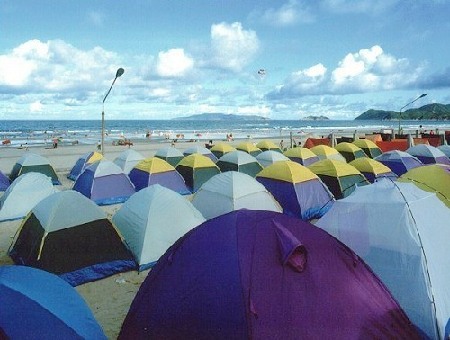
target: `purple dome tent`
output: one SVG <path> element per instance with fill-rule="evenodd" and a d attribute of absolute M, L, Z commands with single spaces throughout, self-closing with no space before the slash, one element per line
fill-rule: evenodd
<path fill-rule="evenodd" d="M 243 210 L 238 210 L 203 223 L 180 239 L 161 257 L 142 285 L 132 304 L 123 324 L 119 339 L 159 338 L 164 339 L 299 339 L 317 338 L 349 339 L 362 338 L 418 338 L 415 328 L 382 283 L 372 272 L 350 249 L 328 234 L 306 222 L 276 212 Z"/>

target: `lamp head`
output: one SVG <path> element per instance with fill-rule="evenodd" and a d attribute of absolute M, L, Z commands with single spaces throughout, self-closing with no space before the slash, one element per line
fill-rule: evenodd
<path fill-rule="evenodd" d="M 124 70 L 123 68 L 119 68 L 116 73 L 116 78 L 117 78 L 123 75 L 124 71 Z"/>
<path fill-rule="evenodd" d="M 428 94 L 424 93 L 422 94 L 418 97 L 418 99 L 426 96 Z M 123 73 L 123 72 L 122 71 L 122 73 Z"/>

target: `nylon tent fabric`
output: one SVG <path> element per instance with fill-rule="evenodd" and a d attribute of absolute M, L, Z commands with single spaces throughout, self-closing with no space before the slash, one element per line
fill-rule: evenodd
<path fill-rule="evenodd" d="M 382 154 L 382 152 L 380 148 L 376 145 L 374 141 L 367 139 L 357 139 L 352 142 L 352 143 L 363 150 L 366 153 L 367 157 L 374 158 Z"/>
<path fill-rule="evenodd" d="M 245 174 L 233 171 L 229 171 L 214 176 L 204 183 L 198 191 L 194 195 L 192 199 L 192 203 L 202 214 L 207 220 L 239 209 L 262 210 L 281 212 L 283 211 L 279 204 L 266 188 L 252 177 Z"/>
<path fill-rule="evenodd" d="M 450 160 L 442 151 L 435 147 L 428 145 L 424 144 L 420 144 L 411 147 L 406 150 L 406 152 L 416 157 L 424 164 L 434 164 L 436 163 L 441 164 L 450 165 Z"/>
<path fill-rule="evenodd" d="M 444 144 L 446 145 L 441 145 L 437 147 L 440 151 L 442 151 L 450 160 L 450 145 L 448 145 Z"/>
<path fill-rule="evenodd" d="M 38 203 L 46 197 L 58 191 L 53 185 L 50 178 L 44 174 L 31 172 L 32 173 L 27 173 L 16 178 L 0 198 L 0 221 L 20 219 L 27 215 L 30 210 Z"/>
<path fill-rule="evenodd" d="M 137 192 L 126 202 L 122 206 L 113 217 L 112 221 L 123 236 L 136 261 L 139 266 L 139 270 L 143 270 L 152 266 L 166 251 L 177 239 L 181 237 L 190 230 L 204 222 L 206 220 L 199 211 L 187 200 L 178 194 L 157 184 Z"/>
<path fill-rule="evenodd" d="M 341 155 L 345 158 L 346 162 L 350 162 L 358 158 L 365 157 L 366 157 L 366 155 L 364 151 L 360 148 L 353 144 L 348 142 L 341 142 L 336 145 L 335 148 Z"/>
<path fill-rule="evenodd" d="M 206 222 L 191 231 L 178 241 L 163 255 L 144 281 L 132 303 L 121 329 L 118 339 L 143 339 L 147 338 L 182 339 L 288 339 L 329 338 L 331 334 L 334 339 L 369 338 L 418 338 L 413 326 L 385 287 L 364 263 L 347 247 L 326 233 L 308 223 L 276 212 L 245 210 L 238 210 Z"/>
<path fill-rule="evenodd" d="M 99 205 L 108 205 L 122 203 L 128 199 L 135 191 L 135 189 L 129 178 L 118 165 L 106 159 L 102 159 L 86 167 L 82 174 L 79 175 L 74 184 L 73 189 L 74 190 L 79 192 Z"/>
<path fill-rule="evenodd" d="M 331 142 L 329 138 L 307 138 L 307 139 L 304 144 L 304 147 L 311 149 L 313 147 L 319 145 L 325 145 L 330 146 L 331 144 Z"/>
<path fill-rule="evenodd" d="M 212 146 L 210 150 L 218 159 L 225 155 L 226 154 L 237 150 L 234 147 L 227 143 L 218 143 L 213 146 Z"/>
<path fill-rule="evenodd" d="M 272 150 L 268 150 L 260 153 L 256 156 L 256 158 L 260 164 L 264 167 L 270 166 L 276 162 L 289 160 L 289 158 L 281 153 L 277 151 Z"/>
<path fill-rule="evenodd" d="M 88 306 L 75 289 L 53 274 L 33 268 L 21 266 L 0 266 L 0 337 L 8 339 L 50 339 L 54 338 L 69 339 L 107 339 Z"/>
<path fill-rule="evenodd" d="M 450 269 L 448 240 L 450 236 L 450 230 L 447 223 L 450 219 L 450 210 L 432 193 L 426 192 L 409 183 L 394 182 L 384 179 L 369 186 L 357 188 L 351 196 L 336 202 L 327 214 L 317 221 L 316 225 L 337 238 L 355 251 L 383 281 L 408 315 L 411 321 L 417 325 L 428 338 L 448 338 L 449 334 L 445 329 L 450 317 L 450 293 L 448 289 L 448 283 L 450 279 Z"/>
<path fill-rule="evenodd" d="M 184 179 L 186 184 L 193 194 L 201 187 L 201 185 L 213 176 L 221 172 L 220 170 L 214 162 L 209 158 L 205 156 L 198 154 L 193 154 L 183 158 L 176 167 L 176 170 L 181 174 Z"/>
<path fill-rule="evenodd" d="M 314 163 L 307 168 L 309 169 L 321 179 L 332 193 L 336 199 L 340 199 L 349 195 L 354 191 L 355 187 L 369 184 L 366 178 L 353 166 L 338 160 L 324 159 Z"/>
<path fill-rule="evenodd" d="M 363 158 L 358 158 L 348 163 L 353 166 L 364 175 L 365 178 L 371 183 L 380 178 L 385 177 L 392 178 L 390 179 L 395 180 L 399 177 L 394 173 L 392 172 L 390 168 L 379 162 L 373 159 L 366 157 L 361 157 Z"/>
<path fill-rule="evenodd" d="M 93 202 L 74 190 L 67 190 L 53 194 L 44 199 L 35 206 L 23 221 L 10 248 L 9 254 L 15 263 L 41 269 L 56 274 L 73 286 L 101 279 L 114 274 L 135 269 L 136 264 L 132 255 L 122 242 L 121 237 L 107 218 L 106 213 Z"/>
<path fill-rule="evenodd" d="M 2 172 L 0 170 L 0 191 L 5 191 L 10 185 L 10 181 L 8 177 Z"/>
<path fill-rule="evenodd" d="M 282 153 L 282 151 L 279 146 L 274 143 L 273 141 L 269 140 L 260 140 L 255 146 L 261 150 L 262 152 L 270 150 L 276 151 L 280 153 Z"/>
<path fill-rule="evenodd" d="M 79 175 L 83 172 L 86 166 L 88 166 L 93 163 L 102 159 L 103 155 L 99 153 L 94 151 L 95 152 L 89 152 L 80 157 L 72 168 L 67 177 L 67 178 L 72 180 L 75 181 Z"/>
<path fill-rule="evenodd" d="M 450 208 L 450 166 L 439 164 L 431 164 L 418 167 L 410 170 L 401 176 L 400 175 L 399 181 L 404 182 L 411 182 L 423 190 L 436 193 L 437 197 L 448 207 Z"/>
<path fill-rule="evenodd" d="M 256 158 L 245 152 L 240 150 L 236 150 L 228 153 L 221 157 L 216 164 L 219 168 L 221 172 L 231 171 L 235 171 L 239 172 L 244 173 L 253 177 L 263 169 L 262 165 L 258 162 Z"/>
<path fill-rule="evenodd" d="M 125 150 L 114 159 L 113 162 L 119 166 L 122 169 L 125 174 L 129 174 L 132 169 L 141 161 L 145 159 L 143 155 L 136 151 L 130 148 Z"/>
<path fill-rule="evenodd" d="M 319 157 L 315 154 L 309 149 L 304 147 L 294 147 L 296 148 L 291 148 L 282 153 L 286 156 L 291 160 L 305 166 L 311 165 L 313 163 L 319 160 Z"/>
<path fill-rule="evenodd" d="M 186 156 L 188 156 L 196 153 L 207 157 L 211 159 L 214 163 L 216 163 L 218 159 L 217 158 L 210 150 L 205 147 L 201 147 L 201 146 L 196 145 L 194 146 L 189 148 L 183 151 L 183 155 Z"/>
<path fill-rule="evenodd" d="M 157 157 L 151 157 L 153 158 L 148 158 L 138 163 L 129 173 L 129 177 L 134 186 L 136 191 L 139 191 L 147 187 L 155 184 L 159 184 L 180 194 L 187 195 L 191 193 L 189 189 L 186 185 L 182 176 L 178 173 L 174 167 L 164 160 Z"/>
<path fill-rule="evenodd" d="M 309 149 L 318 156 L 320 160 L 327 159 L 337 160 L 339 161 L 346 162 L 346 160 L 336 149 L 326 145 L 318 145 L 311 148 Z"/>
<path fill-rule="evenodd" d="M 413 156 L 406 152 L 397 150 L 393 150 L 391 151 L 385 152 L 378 156 L 373 159 L 380 162 L 390 168 L 396 175 L 400 176 L 408 171 L 413 168 L 418 167 L 424 164 L 417 158 Z"/>
<path fill-rule="evenodd" d="M 237 150 L 240 150 L 246 152 L 251 155 L 255 157 L 260 153 L 262 152 L 262 150 L 258 148 L 251 142 L 240 142 L 236 147 Z"/>
<path fill-rule="evenodd" d="M 47 158 L 37 154 L 30 152 L 26 152 L 15 164 L 12 169 L 9 177 L 12 182 L 21 175 L 31 172 L 41 173 L 50 177 L 54 185 L 59 185 L 61 184 L 55 171 Z"/>
<path fill-rule="evenodd" d="M 155 152 L 155 157 L 161 158 L 162 159 L 166 161 L 171 165 L 175 167 L 183 158 L 184 157 L 183 153 L 179 150 L 171 146 L 159 149 Z"/>
<path fill-rule="evenodd" d="M 269 192 L 273 195 L 283 208 L 283 213 L 292 216 L 294 216 L 306 221 L 323 216 L 333 203 L 334 199 L 333 195 L 319 177 L 307 168 L 299 164 L 292 161 L 286 161 L 284 162 L 278 162 L 266 168 L 257 175 L 256 180 L 264 185 Z"/>

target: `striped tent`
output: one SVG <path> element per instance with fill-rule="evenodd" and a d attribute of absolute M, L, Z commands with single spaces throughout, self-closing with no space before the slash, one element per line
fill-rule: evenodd
<path fill-rule="evenodd" d="M 256 158 L 260 164 L 264 167 L 271 165 L 276 162 L 289 160 L 289 158 L 280 152 L 272 150 L 268 150 L 262 152 L 256 156 Z"/>
<path fill-rule="evenodd" d="M 350 162 L 358 158 L 365 157 L 367 157 L 365 153 L 362 149 L 351 143 L 347 142 L 341 142 L 336 145 L 335 148 L 346 160 L 348 162 Z"/>
<path fill-rule="evenodd" d="M 257 143 L 256 146 L 258 148 L 262 151 L 264 151 L 273 150 L 281 153 L 282 151 L 279 146 L 276 145 L 273 141 L 269 140 L 262 140 Z"/>
<path fill-rule="evenodd" d="M 361 157 L 348 163 L 353 166 L 362 173 L 369 182 L 372 183 L 376 180 L 382 177 L 386 177 L 390 178 L 394 180 L 399 176 L 392 172 L 390 168 L 379 162 L 373 159 L 366 157 Z"/>
<path fill-rule="evenodd" d="M 226 154 L 237 150 L 234 147 L 227 143 L 218 143 L 213 146 L 212 146 L 210 150 L 218 159 Z"/>
<path fill-rule="evenodd" d="M 196 192 L 201 186 L 204 183 L 213 176 L 221 172 L 220 170 L 214 162 L 209 158 L 197 153 L 195 153 L 185 157 L 180 161 L 176 167 L 176 169 L 181 175 L 184 179 L 186 184 L 192 193 Z"/>
<path fill-rule="evenodd" d="M 413 156 L 406 152 L 397 150 L 390 150 L 392 151 L 385 152 L 378 156 L 373 159 L 377 160 L 388 167 L 396 174 L 400 176 L 411 169 L 423 165 L 421 161 L 417 158 Z"/>
<path fill-rule="evenodd" d="M 262 165 L 258 162 L 256 158 L 243 151 L 237 150 L 226 154 L 220 158 L 216 164 L 220 169 L 221 172 L 231 171 L 235 171 L 239 172 L 244 173 L 253 177 L 263 169 Z"/>
<path fill-rule="evenodd" d="M 176 148 L 170 146 L 168 147 L 162 148 L 157 150 L 155 154 L 155 157 L 157 157 L 166 161 L 171 165 L 175 167 L 184 156 L 182 152 Z"/>
<path fill-rule="evenodd" d="M 129 174 L 133 167 L 141 161 L 145 159 L 143 155 L 136 151 L 130 148 L 125 150 L 115 158 L 113 162 L 119 166 L 124 172 L 125 174 Z"/>
<path fill-rule="evenodd" d="M 336 160 L 344 162 L 346 162 L 346 160 L 336 149 L 326 145 L 318 145 L 311 148 L 310 149 L 312 152 L 318 156 L 320 160 L 327 159 Z"/>
<path fill-rule="evenodd" d="M 187 149 L 183 151 L 183 155 L 186 156 L 188 156 L 194 154 L 199 154 L 205 156 L 209 158 L 215 163 L 216 163 L 218 159 L 217 158 L 208 148 L 197 145 L 194 146 Z"/>
<path fill-rule="evenodd" d="M 440 151 L 442 151 L 450 160 L 450 145 L 444 144 L 446 145 L 441 145 L 437 147 Z"/>
<path fill-rule="evenodd" d="M 418 144 L 407 149 L 406 152 L 417 158 L 424 164 L 433 164 L 437 163 L 441 164 L 450 165 L 450 160 L 442 151 L 435 147 L 430 145 L 422 144 Z"/>
<path fill-rule="evenodd" d="M 68 175 L 67 178 L 72 180 L 75 181 L 80 174 L 84 171 L 85 167 L 90 165 L 97 161 L 101 160 L 103 157 L 103 155 L 97 152 L 88 152 L 79 158 L 74 165 Z"/>
<path fill-rule="evenodd" d="M 0 171 L 0 191 L 4 191 L 8 188 L 10 184 L 10 180 L 4 173 Z"/>
<path fill-rule="evenodd" d="M 256 157 L 258 154 L 262 152 L 262 150 L 258 148 L 251 142 L 240 142 L 236 147 L 237 150 L 240 150 L 248 153 L 251 155 Z"/>
<path fill-rule="evenodd" d="M 14 165 L 10 174 L 10 180 L 13 181 L 21 175 L 26 173 L 33 172 L 41 173 L 50 177 L 54 185 L 59 185 L 61 184 L 55 171 L 47 158 L 37 154 L 29 152 L 26 152 Z"/>
<path fill-rule="evenodd" d="M 367 157 L 374 158 L 378 156 L 382 153 L 381 149 L 375 144 L 375 142 L 369 139 L 357 139 L 352 142 L 352 143 L 363 150 L 367 156 Z"/>
<path fill-rule="evenodd" d="M 294 147 L 296 148 L 291 148 L 282 153 L 286 156 L 291 160 L 305 166 L 307 166 L 319 160 L 319 157 L 313 152 L 309 149 L 304 147 Z"/>

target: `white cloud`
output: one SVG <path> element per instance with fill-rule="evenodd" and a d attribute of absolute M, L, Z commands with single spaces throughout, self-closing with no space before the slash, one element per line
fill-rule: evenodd
<path fill-rule="evenodd" d="M 36 101 L 36 102 L 31 103 L 29 107 L 31 113 L 41 112 L 43 109 L 43 105 L 40 101 Z"/>
<path fill-rule="evenodd" d="M 280 8 L 276 9 L 271 8 L 266 10 L 261 16 L 262 21 L 271 25 L 278 26 L 290 26 L 296 24 L 300 22 L 307 23 L 313 22 L 315 19 L 308 8 L 295 0 L 289 0 L 287 3 L 283 4 Z"/>
<path fill-rule="evenodd" d="M 259 49 L 260 43 L 255 31 L 249 30 L 244 30 L 240 22 L 235 22 L 231 24 L 226 23 L 214 24 L 211 28 L 211 35 L 212 59 L 215 66 L 237 72 L 241 71 L 244 67 L 252 61 Z"/>
<path fill-rule="evenodd" d="M 397 4 L 400 0 L 382 0 L 384 1 L 376 0 L 322 0 L 322 6 L 328 10 L 332 12 L 339 13 L 356 13 L 377 14 L 383 12 Z"/>
<path fill-rule="evenodd" d="M 194 64 L 194 60 L 190 57 L 186 55 L 183 49 L 172 49 L 165 52 L 160 52 L 158 55 L 157 65 L 156 68 L 159 75 L 163 77 L 180 77 L 184 76 L 193 68 Z"/>

